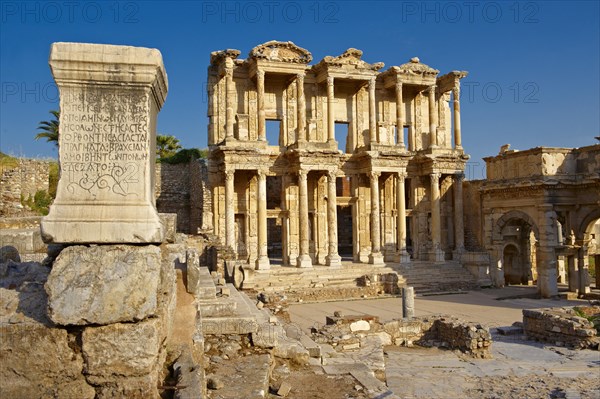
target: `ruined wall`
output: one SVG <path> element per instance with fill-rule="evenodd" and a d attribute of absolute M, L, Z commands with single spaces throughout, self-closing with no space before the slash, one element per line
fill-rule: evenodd
<path fill-rule="evenodd" d="M 598 347 L 600 340 L 597 336 L 597 332 L 592 322 L 583 317 L 579 317 L 573 308 L 544 308 L 546 309 L 523 310 L 523 328 L 528 337 L 547 342 L 550 342 L 558 346 L 567 346 L 577 348 L 589 348 Z M 592 314 L 600 315 L 600 307 L 582 307 Z"/>
<path fill-rule="evenodd" d="M 21 203 L 21 195 L 25 198 L 33 197 L 38 190 L 43 190 L 48 191 L 49 169 L 50 161 L 20 158 L 17 166 L 3 170 L 0 179 L 0 216 L 4 217 L 9 216 L 16 216 L 27 212 L 23 210 Z"/>
<path fill-rule="evenodd" d="M 155 185 L 156 206 L 159 213 L 177 213 L 177 231 L 196 235 L 199 229 L 207 229 L 212 226 L 211 207 L 207 176 L 206 162 L 202 160 L 193 160 L 187 163 L 175 164 L 157 163 L 155 169 L 156 187 Z"/>

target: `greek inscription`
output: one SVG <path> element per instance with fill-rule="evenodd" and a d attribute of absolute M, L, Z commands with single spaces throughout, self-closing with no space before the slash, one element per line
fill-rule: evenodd
<path fill-rule="evenodd" d="M 60 142 L 61 150 L 61 169 L 67 181 L 67 190 L 74 195 L 83 190 L 95 198 L 101 192 L 124 196 L 135 195 L 140 183 L 139 175 L 144 163 L 149 159 L 151 150 L 148 114 L 148 98 L 144 92 L 135 93 L 120 93 L 108 88 L 94 88 L 81 91 L 74 89 L 66 89 L 61 94 Z"/>

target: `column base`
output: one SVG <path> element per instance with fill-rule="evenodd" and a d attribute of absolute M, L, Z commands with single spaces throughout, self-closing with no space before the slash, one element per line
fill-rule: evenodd
<path fill-rule="evenodd" d="M 439 263 L 445 262 L 445 252 L 440 249 L 435 249 L 428 253 L 429 261 Z"/>
<path fill-rule="evenodd" d="M 452 259 L 456 261 L 460 261 L 462 260 L 462 256 L 466 251 L 464 247 L 460 248 L 458 248 L 453 251 L 452 254 Z"/>
<path fill-rule="evenodd" d="M 306 268 L 313 267 L 312 262 L 312 261 L 309 255 L 299 255 L 297 259 L 297 265 L 295 265 L 299 268 Z"/>
<path fill-rule="evenodd" d="M 255 269 L 258 270 L 268 270 L 271 268 L 269 258 L 266 256 L 260 256 L 256 261 L 256 265 Z"/>
<path fill-rule="evenodd" d="M 327 266 L 332 267 L 341 267 L 341 258 L 338 253 L 333 255 L 328 255 L 326 258 Z"/>
<path fill-rule="evenodd" d="M 404 264 L 409 263 L 411 262 L 410 258 L 410 254 L 404 250 L 400 251 L 396 254 L 396 262 L 402 263 Z"/>
<path fill-rule="evenodd" d="M 368 260 L 370 264 L 378 265 L 382 265 L 386 262 L 384 262 L 384 258 L 381 252 L 370 253 Z"/>

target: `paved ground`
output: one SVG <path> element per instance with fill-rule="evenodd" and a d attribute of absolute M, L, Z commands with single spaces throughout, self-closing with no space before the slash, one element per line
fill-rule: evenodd
<path fill-rule="evenodd" d="M 519 296 L 535 294 L 535 287 L 509 287 L 501 289 L 488 289 L 463 294 L 417 297 L 415 304 L 417 316 L 432 314 L 449 314 L 467 321 L 479 322 L 491 328 L 494 340 L 491 360 L 463 359 L 453 352 L 436 349 L 386 347 L 386 378 L 389 389 L 398 396 L 405 399 L 418 398 L 539 398 L 600 399 L 600 352 L 590 350 L 576 351 L 545 345 L 527 340 L 522 336 L 503 336 L 496 333 L 493 327 L 512 325 L 516 321 L 522 321 L 521 309 L 577 305 L 589 303 L 582 300 L 569 301 L 565 300 L 513 298 Z M 316 324 L 323 324 L 326 316 L 339 309 L 346 314 L 367 314 L 379 316 L 382 321 L 401 317 L 401 298 L 290 305 L 289 311 L 292 321 L 306 331 Z"/>
<path fill-rule="evenodd" d="M 535 287 L 519 286 L 511 286 L 499 289 L 484 289 L 461 294 L 454 294 L 416 297 L 415 302 L 416 316 L 422 316 L 436 314 L 447 314 L 459 317 L 467 321 L 478 322 L 490 327 L 508 326 L 517 321 L 522 321 L 522 309 L 563 306 L 569 306 L 589 303 L 584 300 L 525 299 L 497 299 L 533 295 L 537 292 Z M 354 314 L 367 314 L 379 316 L 380 320 L 384 321 L 402 317 L 402 298 L 388 298 L 386 299 L 358 300 L 303 304 L 291 304 L 289 310 L 291 321 L 307 331 L 316 323 L 324 324 L 326 315 L 330 315 L 338 309 L 347 315 Z"/>

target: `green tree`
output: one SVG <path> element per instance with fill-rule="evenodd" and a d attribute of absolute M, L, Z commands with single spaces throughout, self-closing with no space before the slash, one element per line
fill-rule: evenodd
<path fill-rule="evenodd" d="M 156 153 L 159 158 L 167 158 L 172 156 L 176 154 L 178 150 L 182 148 L 179 141 L 175 136 L 169 135 L 164 135 L 158 134 L 156 137 Z"/>
<path fill-rule="evenodd" d="M 52 110 L 49 112 L 53 115 L 54 119 L 49 121 L 43 121 L 39 122 L 38 130 L 39 130 L 38 134 L 35 137 L 36 140 L 43 138 L 46 138 L 47 142 L 53 142 L 58 148 L 59 130 L 59 125 L 60 111 Z"/>

